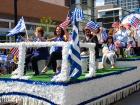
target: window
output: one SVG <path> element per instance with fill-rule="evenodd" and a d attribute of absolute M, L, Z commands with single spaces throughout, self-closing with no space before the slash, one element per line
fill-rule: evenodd
<path fill-rule="evenodd" d="M 74 4 L 75 4 L 75 0 L 71 0 L 71 5 Z"/>
<path fill-rule="evenodd" d="M 70 0 L 65 0 L 65 6 L 66 6 L 70 7 Z"/>
<path fill-rule="evenodd" d="M 87 4 L 87 0 L 82 0 L 82 4 L 86 5 Z"/>

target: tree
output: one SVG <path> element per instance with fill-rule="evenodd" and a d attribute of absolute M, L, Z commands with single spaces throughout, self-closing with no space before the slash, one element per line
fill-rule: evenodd
<path fill-rule="evenodd" d="M 49 32 L 50 30 L 50 25 L 56 25 L 56 22 L 51 19 L 51 17 L 42 17 L 40 20 L 40 26 L 41 26 L 46 30 L 44 31 Z"/>

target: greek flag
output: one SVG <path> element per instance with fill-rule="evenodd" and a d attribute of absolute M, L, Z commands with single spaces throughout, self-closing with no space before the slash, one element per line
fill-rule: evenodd
<path fill-rule="evenodd" d="M 17 22 L 19 23 L 15 26 L 16 27 L 9 31 L 10 32 L 6 35 L 8 36 L 12 36 L 21 32 L 23 32 L 26 27 L 25 28 L 25 23 L 23 17 Z"/>
<path fill-rule="evenodd" d="M 96 30 L 100 27 L 99 24 L 98 24 L 93 21 L 89 21 L 86 25 L 85 29 Z"/>
<path fill-rule="evenodd" d="M 79 44 L 78 29 L 78 21 L 81 21 L 83 18 L 83 11 L 80 9 L 78 9 L 76 8 L 73 13 L 72 16 L 72 26 L 73 24 L 72 33 L 71 43 L 70 47 L 68 59 L 70 63 L 70 77 L 73 78 L 78 78 L 81 74 L 82 73 L 81 62 L 80 49 Z"/>

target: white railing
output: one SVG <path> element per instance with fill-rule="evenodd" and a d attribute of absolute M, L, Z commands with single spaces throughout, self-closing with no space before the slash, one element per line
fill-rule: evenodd
<path fill-rule="evenodd" d="M 21 42 L 17 43 L 0 43 L 0 48 L 4 48 L 9 49 L 14 47 L 19 48 L 19 55 L 18 68 L 11 74 L 13 74 L 12 77 L 14 78 L 18 78 L 23 79 L 25 77 L 24 74 L 24 67 L 26 51 L 26 48 L 33 47 L 46 47 L 57 46 L 61 46 L 63 48 L 62 53 L 62 64 L 61 73 L 59 75 L 55 76 L 54 81 L 68 81 L 69 79 L 69 65 L 67 57 L 68 59 L 68 57 L 70 42 Z M 94 74 L 95 76 L 95 68 L 96 70 L 95 61 L 95 44 L 91 43 L 80 43 L 80 46 L 83 47 L 89 48 L 89 75 L 93 76 Z"/>

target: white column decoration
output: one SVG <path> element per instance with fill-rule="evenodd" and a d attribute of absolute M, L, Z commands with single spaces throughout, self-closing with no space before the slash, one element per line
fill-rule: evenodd
<path fill-rule="evenodd" d="M 89 48 L 89 73 L 85 76 L 88 77 L 92 77 L 96 75 L 96 68 L 95 55 L 95 49 L 93 48 Z"/>
<path fill-rule="evenodd" d="M 26 48 L 25 42 L 20 42 L 22 43 L 18 43 L 20 44 L 18 50 L 19 48 L 19 55 L 18 68 L 13 72 L 12 73 L 12 77 L 10 78 L 17 78 L 24 79 L 28 79 L 31 77 L 29 76 L 24 76 L 24 70 L 25 62 Z"/>
<path fill-rule="evenodd" d="M 69 79 L 69 71 L 68 73 L 69 69 L 69 66 L 68 59 L 69 45 L 71 44 L 67 43 L 64 47 L 63 45 L 62 56 L 62 60 L 61 73 L 53 77 L 52 81 L 68 81 Z"/>
<path fill-rule="evenodd" d="M 80 43 L 81 47 L 84 47 L 89 48 L 89 73 L 85 75 L 87 76 L 85 77 L 89 77 L 87 78 L 95 76 L 96 72 L 96 68 L 95 55 L 95 48 L 96 44 L 94 43 Z"/>
<path fill-rule="evenodd" d="M 59 46 L 63 47 L 62 54 L 62 68 L 61 73 L 53 78 L 52 81 L 68 81 L 69 79 L 69 69 L 68 58 L 67 60 L 68 56 L 69 49 L 70 43 L 68 42 L 27 42 L 29 43 L 25 42 L 21 42 L 17 43 L 0 43 L 0 48 L 4 48 L 9 49 L 15 47 L 19 49 L 19 58 L 18 67 L 14 72 L 13 70 L 12 77 L 12 78 L 27 79 L 31 77 L 27 76 L 24 76 L 24 66 L 25 60 L 26 48 L 33 47 L 45 47 L 50 46 L 48 47 L 53 46 Z M 90 57 L 89 64 L 89 74 L 87 74 L 87 77 L 91 77 L 95 75 L 95 68 L 96 70 L 95 63 L 95 50 L 94 52 L 95 44 L 93 43 L 80 43 L 80 47 L 84 47 L 89 48 L 90 55 L 88 56 L 90 56 L 89 59 Z"/>
<path fill-rule="evenodd" d="M 25 47 L 24 43 L 21 43 L 19 47 L 19 57 L 18 66 L 19 72 L 19 76 L 23 76 L 24 74 L 24 68 L 25 64 L 24 66 L 25 62 L 26 49 L 26 45 Z"/>

